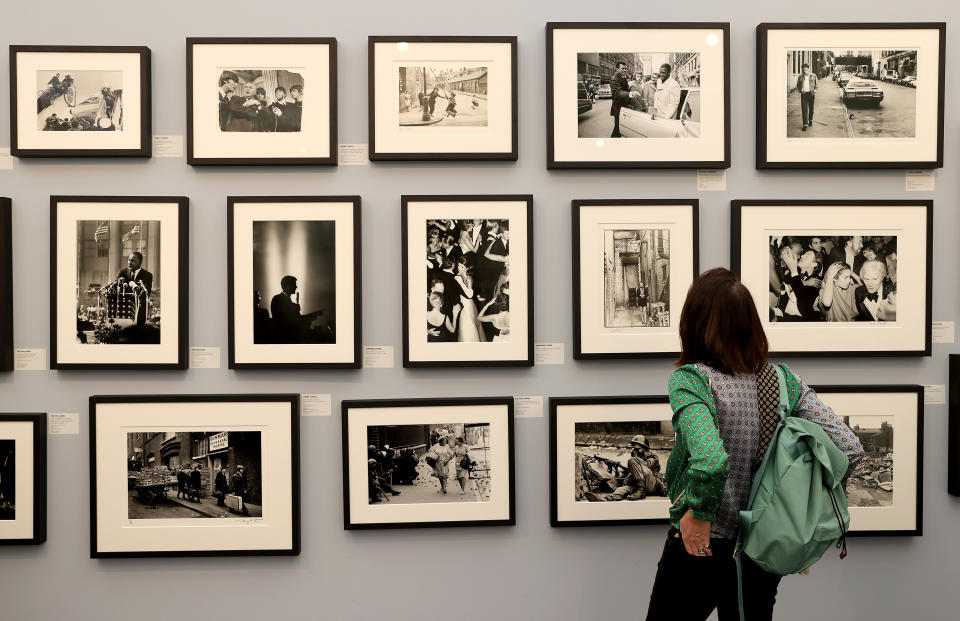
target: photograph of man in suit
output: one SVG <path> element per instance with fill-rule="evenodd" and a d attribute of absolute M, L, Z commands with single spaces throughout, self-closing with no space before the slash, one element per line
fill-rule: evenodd
<path fill-rule="evenodd" d="M 802 65 L 802 73 L 798 77 L 796 89 L 800 94 L 801 100 L 802 124 L 803 122 L 802 131 L 806 131 L 808 126 L 812 126 L 814 112 L 815 94 L 817 86 L 817 76 L 811 72 L 810 66 L 807 62 Z"/>
<path fill-rule="evenodd" d="M 153 275 L 142 267 L 143 255 L 135 251 L 128 256 L 126 268 L 121 269 L 117 275 L 117 283 L 121 293 L 134 293 L 137 301 L 137 307 L 136 326 L 144 326 L 147 318 L 147 297 L 151 294 L 153 287 Z"/>
<path fill-rule="evenodd" d="M 631 92 L 628 80 L 628 74 L 627 63 L 620 59 L 617 63 L 617 68 L 616 72 L 610 81 L 611 98 L 612 100 L 610 114 L 613 118 L 613 129 L 611 137 L 616 138 L 622 137 L 619 128 L 619 118 L 621 108 L 635 102 L 639 103 L 641 97 L 641 93 L 635 91 Z"/>

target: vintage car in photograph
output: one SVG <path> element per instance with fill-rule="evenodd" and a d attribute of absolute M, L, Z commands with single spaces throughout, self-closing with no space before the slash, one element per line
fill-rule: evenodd
<path fill-rule="evenodd" d="M 907 76 L 902 79 L 901 84 L 908 87 L 916 88 L 917 84 L 917 78 L 913 76 Z"/>
<path fill-rule="evenodd" d="M 850 73 L 841 72 L 837 78 L 836 82 L 838 86 L 842 89 L 853 77 Z"/>
<path fill-rule="evenodd" d="M 844 104 L 848 105 L 855 104 L 876 105 L 878 106 L 884 97 L 883 91 L 875 82 L 857 81 L 849 81 L 843 88 L 842 97 Z"/>
<path fill-rule="evenodd" d="M 700 88 L 683 88 L 676 112 L 670 118 L 658 117 L 650 111 L 644 111 L 631 107 L 622 107 L 620 112 L 619 127 L 621 135 L 626 138 L 665 138 L 700 137 Z"/>
<path fill-rule="evenodd" d="M 592 100 L 583 82 L 578 82 L 577 85 L 578 111 L 578 115 L 588 111 L 592 109 Z"/>
<path fill-rule="evenodd" d="M 602 99 L 605 98 L 612 98 L 611 88 L 609 84 L 601 84 L 598 89 L 597 97 Z"/>

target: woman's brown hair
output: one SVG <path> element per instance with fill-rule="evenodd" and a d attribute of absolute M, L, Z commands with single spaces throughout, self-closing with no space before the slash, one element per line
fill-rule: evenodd
<path fill-rule="evenodd" d="M 713 268 L 695 279 L 689 290 L 681 313 L 679 330 L 682 350 L 678 365 L 704 363 L 724 373 L 752 373 L 758 371 L 768 360 L 768 343 L 751 294 L 734 273 L 724 268 Z"/>

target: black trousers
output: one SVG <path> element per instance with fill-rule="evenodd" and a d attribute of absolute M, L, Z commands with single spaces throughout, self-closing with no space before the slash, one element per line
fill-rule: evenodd
<path fill-rule="evenodd" d="M 801 92 L 801 104 L 803 124 L 806 126 L 812 125 L 814 114 L 815 94 L 812 92 Z"/>
<path fill-rule="evenodd" d="M 611 136 L 613 138 L 617 138 L 622 137 L 619 128 L 619 112 L 613 116 L 614 122 L 613 130 Z"/>
<path fill-rule="evenodd" d="M 704 621 L 717 608 L 719 621 L 739 621 L 737 578 L 736 566 L 733 558 L 734 540 L 713 538 L 711 542 L 712 557 L 699 557 L 688 554 L 680 537 L 674 538 L 678 530 L 671 528 L 658 567 L 646 619 L 650 621 Z M 750 621 L 772 621 L 777 589 L 781 576 L 767 572 L 746 557 L 741 556 L 745 620 Z"/>

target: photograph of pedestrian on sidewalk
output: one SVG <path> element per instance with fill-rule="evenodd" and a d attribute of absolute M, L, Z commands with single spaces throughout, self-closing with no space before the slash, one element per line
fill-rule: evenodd
<path fill-rule="evenodd" d="M 398 70 L 400 85 L 400 97 L 398 103 L 398 125 L 408 132 L 416 132 L 420 128 L 439 128 L 453 126 L 476 127 L 486 127 L 488 112 L 488 68 L 480 64 L 467 61 L 449 62 L 431 62 L 422 66 L 400 66 Z"/>

